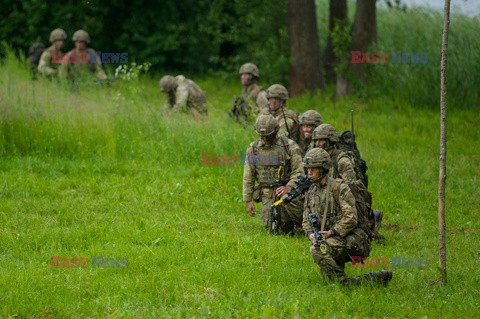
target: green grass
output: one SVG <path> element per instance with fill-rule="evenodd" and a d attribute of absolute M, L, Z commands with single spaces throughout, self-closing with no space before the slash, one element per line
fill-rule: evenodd
<path fill-rule="evenodd" d="M 422 317 L 478 317 L 480 313 L 479 229 L 478 210 L 480 199 L 478 184 L 480 173 L 478 114 L 474 111 L 450 109 L 447 177 L 448 283 L 441 286 L 438 268 L 437 200 L 439 116 L 437 111 L 423 110 L 385 98 L 332 102 L 324 96 L 305 96 L 288 101 L 291 107 L 302 112 L 313 107 L 320 111 L 325 120 L 341 130 L 349 128 L 350 108 L 356 109 L 355 124 L 359 147 L 369 166 L 370 185 L 375 206 L 385 211 L 383 234 L 388 238 L 385 247 L 373 243 L 372 257 L 398 256 L 430 259 L 427 269 L 396 269 L 389 288 L 347 288 L 324 281 L 308 253 L 309 241 L 302 237 L 273 237 L 266 233 L 259 218 L 249 218 L 241 198 L 242 166 L 201 166 L 201 153 L 241 154 L 256 134 L 227 119 L 225 114 L 233 98 L 241 89 L 238 81 L 209 78 L 197 80 L 208 93 L 209 118 L 201 123 L 186 115 L 171 115 L 160 110 L 164 100 L 157 87 L 157 79 L 143 78 L 136 82 L 117 82 L 111 87 L 85 87 L 73 94 L 58 84 L 41 81 L 32 82 L 20 64 L 10 57 L 0 67 L 0 222 L 0 317 L 70 318 L 85 317 L 134 318 L 139 317 L 164 318 L 211 317 L 215 318 Z M 51 269 L 51 256 L 128 258 L 128 269 Z M 368 269 L 352 269 L 348 263 L 346 270 L 350 276 L 366 273 Z"/>

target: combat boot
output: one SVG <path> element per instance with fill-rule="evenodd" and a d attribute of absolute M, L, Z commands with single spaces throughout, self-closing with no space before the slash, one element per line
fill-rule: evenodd
<path fill-rule="evenodd" d="M 372 211 L 374 216 L 375 226 L 374 226 L 377 231 L 380 230 L 383 217 L 383 211 L 381 210 L 374 210 Z"/>
<path fill-rule="evenodd" d="M 374 216 L 374 222 L 373 239 L 378 243 L 383 245 L 385 242 L 385 237 L 379 233 L 379 229 L 380 230 L 383 217 L 383 211 L 381 210 L 373 210 L 372 212 Z"/>
<path fill-rule="evenodd" d="M 348 286 L 352 285 L 371 284 L 381 283 L 385 288 L 391 280 L 393 276 L 393 272 L 390 270 L 382 270 L 380 271 L 372 272 L 359 276 L 344 279 L 341 283 Z"/>

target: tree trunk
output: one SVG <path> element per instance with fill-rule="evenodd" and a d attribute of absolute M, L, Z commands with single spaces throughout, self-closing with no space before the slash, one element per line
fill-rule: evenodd
<path fill-rule="evenodd" d="M 376 5 L 376 0 L 357 0 L 356 5 L 356 9 L 354 21 L 351 28 L 352 42 L 350 47 L 351 51 L 357 51 L 366 52 L 370 44 L 371 44 L 377 41 Z M 355 80 L 365 85 L 365 63 L 350 63 L 349 68 Z M 343 85 L 343 87 L 337 87 L 335 97 L 338 98 L 351 93 L 352 89 L 352 84 L 349 79 L 345 79 L 337 80 L 337 84 L 339 83 L 349 82 L 348 85 Z"/>
<path fill-rule="evenodd" d="M 333 48 L 333 45 L 331 35 L 334 29 L 336 23 L 341 23 L 345 24 L 347 20 L 347 0 L 330 0 L 329 5 L 329 31 L 325 53 L 324 68 L 325 69 L 326 81 L 334 83 L 337 76 L 334 69 L 334 66 L 338 59 L 335 55 Z"/>
<path fill-rule="evenodd" d="M 357 4 L 355 16 L 351 31 L 352 39 L 351 51 L 357 51 L 366 52 L 370 44 L 371 44 L 377 41 L 376 5 L 376 0 L 357 0 Z M 364 73 L 365 67 L 365 63 L 351 63 L 350 68 L 354 76 L 364 84 L 365 82 L 365 77 Z"/>
<path fill-rule="evenodd" d="M 446 256 L 446 234 L 445 211 L 445 186 L 446 176 L 447 124 L 447 69 L 448 47 L 448 38 L 450 18 L 450 0 L 445 0 L 444 13 L 444 22 L 442 40 L 441 69 L 441 96 L 440 107 L 441 111 L 440 136 L 440 154 L 439 175 L 438 198 L 438 215 L 439 237 L 439 265 L 442 271 L 442 280 L 445 284 L 447 281 Z"/>
<path fill-rule="evenodd" d="M 290 49 L 290 55 L 292 59 L 290 66 L 290 95 L 293 96 L 309 91 L 313 91 L 317 89 L 323 89 L 323 83 L 321 69 L 320 52 L 317 29 L 316 13 L 314 0 L 288 0 L 288 30 Z"/>

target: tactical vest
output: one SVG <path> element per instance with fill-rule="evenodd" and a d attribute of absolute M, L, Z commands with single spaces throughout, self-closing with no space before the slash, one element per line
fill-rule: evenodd
<path fill-rule="evenodd" d="M 260 140 L 256 141 L 253 146 L 253 153 L 256 158 L 256 163 L 257 180 L 262 187 L 274 187 L 277 183 L 284 185 L 289 181 L 291 172 L 291 157 L 288 146 L 288 142 L 285 137 L 279 136 L 275 144 L 268 148 L 260 148 L 258 144 Z M 280 171 L 280 177 L 279 174 L 279 169 L 282 165 L 284 171 Z"/>

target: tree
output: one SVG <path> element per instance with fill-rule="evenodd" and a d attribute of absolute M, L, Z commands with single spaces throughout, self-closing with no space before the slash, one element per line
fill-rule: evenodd
<path fill-rule="evenodd" d="M 440 107 L 441 111 L 440 136 L 440 150 L 439 173 L 438 200 L 438 214 L 439 236 L 439 261 L 440 267 L 443 272 L 442 277 L 443 282 L 446 283 L 447 279 L 446 260 L 446 234 L 445 211 L 445 192 L 446 170 L 446 158 L 447 126 L 447 73 L 448 43 L 448 36 L 450 20 L 450 0 L 445 0 L 444 13 L 444 22 L 442 38 L 441 71 Z"/>
<path fill-rule="evenodd" d="M 287 7 L 287 21 L 291 60 L 290 67 L 290 94 L 293 96 L 306 92 L 324 88 L 321 70 L 320 50 L 319 46 L 315 6 L 314 0 L 288 0 Z"/>
<path fill-rule="evenodd" d="M 376 5 L 376 0 L 357 0 L 355 17 L 351 29 L 352 43 L 351 41 L 350 51 L 356 51 L 367 52 L 368 46 L 377 41 Z M 348 78 L 348 74 L 337 77 L 336 97 L 341 97 L 352 92 L 352 80 L 365 84 L 365 63 L 350 63 L 351 79 Z"/>
<path fill-rule="evenodd" d="M 324 65 L 326 80 L 329 82 L 335 82 L 337 77 L 336 73 L 334 69 L 334 64 L 338 63 L 339 57 L 335 54 L 333 45 L 332 36 L 335 29 L 335 26 L 339 24 L 343 25 L 347 23 L 347 0 L 330 0 L 329 5 L 329 30 L 325 52 Z"/>

